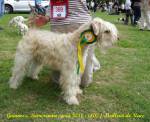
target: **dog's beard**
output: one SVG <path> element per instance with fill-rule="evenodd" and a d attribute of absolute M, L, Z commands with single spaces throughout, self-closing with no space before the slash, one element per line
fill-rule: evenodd
<path fill-rule="evenodd" d="M 111 43 L 114 42 L 110 39 L 106 37 L 105 39 L 101 38 L 100 37 L 97 41 L 97 47 L 100 49 L 100 53 L 101 51 L 104 55 L 108 49 L 112 47 L 113 44 Z"/>

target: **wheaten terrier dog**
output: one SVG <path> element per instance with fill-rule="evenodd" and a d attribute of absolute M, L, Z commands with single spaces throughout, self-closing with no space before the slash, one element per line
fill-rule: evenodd
<path fill-rule="evenodd" d="M 91 61 L 88 61 L 88 52 L 94 45 L 98 45 L 102 50 L 112 46 L 113 43 L 117 41 L 118 37 L 118 31 L 114 25 L 99 18 L 95 18 L 90 22 L 83 25 L 78 29 L 72 33 L 65 34 L 55 33 L 47 31 L 39 30 L 30 30 L 23 38 L 18 45 L 15 60 L 15 64 L 13 69 L 12 76 L 9 82 L 10 88 L 17 89 L 26 73 L 30 77 L 34 79 L 38 79 L 38 74 L 43 65 L 48 65 L 55 70 L 59 70 L 61 74 L 60 79 L 60 85 L 62 90 L 63 98 L 69 105 L 76 104 L 78 106 L 79 102 L 77 98 L 77 94 L 83 93 L 82 92 L 79 87 L 82 74 L 85 78 L 89 75 L 87 70 L 90 65 Z M 90 41 L 84 44 L 85 41 L 87 37 Z M 89 33 L 84 33 L 88 30 Z M 91 38 L 94 38 L 91 43 Z M 84 35 L 84 38 L 81 37 Z"/>

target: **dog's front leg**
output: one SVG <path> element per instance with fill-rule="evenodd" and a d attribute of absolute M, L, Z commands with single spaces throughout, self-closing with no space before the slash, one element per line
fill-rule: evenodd
<path fill-rule="evenodd" d="M 61 70 L 60 83 L 62 90 L 63 96 L 64 94 L 63 99 L 70 105 L 79 105 L 79 102 L 76 96 L 77 96 L 78 93 L 81 92 L 79 86 L 79 82 L 77 76 L 77 74 L 74 70 L 73 68 L 72 70 L 67 68 L 65 70 L 64 68 L 62 72 Z"/>
<path fill-rule="evenodd" d="M 93 78 L 93 65 L 94 67 L 92 60 L 92 58 L 91 57 L 87 57 L 87 61 L 85 66 L 85 70 L 81 78 L 81 86 L 83 87 L 87 87 L 91 82 L 92 84 Z"/>
<path fill-rule="evenodd" d="M 82 76 L 81 85 L 82 87 L 86 87 L 87 86 L 91 83 L 92 83 L 93 79 L 93 72 L 99 70 L 100 68 L 100 64 L 96 57 L 94 53 L 94 47 L 90 47 L 87 53 L 87 55 L 88 56 L 84 57 L 85 63 L 84 62 L 85 66 L 85 70 Z"/>

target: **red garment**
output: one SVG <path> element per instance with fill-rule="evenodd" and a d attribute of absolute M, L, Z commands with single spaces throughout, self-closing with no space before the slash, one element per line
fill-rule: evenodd
<path fill-rule="evenodd" d="M 47 24 L 49 21 L 49 17 L 40 15 L 39 14 L 36 18 L 35 16 L 35 25 L 38 27 L 40 27 Z"/>

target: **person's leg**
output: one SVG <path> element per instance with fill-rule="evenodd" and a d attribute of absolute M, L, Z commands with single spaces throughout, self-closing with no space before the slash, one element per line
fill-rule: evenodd
<path fill-rule="evenodd" d="M 146 17 L 145 20 L 146 18 L 147 29 L 150 30 L 150 11 L 146 11 Z"/>
<path fill-rule="evenodd" d="M 141 17 L 141 9 L 142 8 L 138 7 L 138 15 L 137 20 L 138 22 Z"/>
<path fill-rule="evenodd" d="M 138 24 L 137 23 L 141 16 L 141 11 L 140 7 L 136 6 L 135 8 L 134 6 L 134 24 Z"/>
<path fill-rule="evenodd" d="M 129 18 L 129 10 L 126 10 L 126 15 L 125 24 L 128 24 Z"/>
<path fill-rule="evenodd" d="M 133 25 L 134 24 L 133 19 L 133 14 L 131 14 L 130 17 L 131 25 Z"/>
<path fill-rule="evenodd" d="M 130 17 L 131 25 L 133 25 L 134 24 L 133 19 L 133 13 L 131 9 L 130 11 Z"/>
<path fill-rule="evenodd" d="M 135 7 L 133 8 L 134 12 L 134 24 L 135 24 L 136 12 L 136 8 Z"/>
<path fill-rule="evenodd" d="M 136 20 L 137 20 L 138 13 L 137 12 L 137 7 L 135 5 L 134 10 L 134 24 L 137 24 Z"/>

